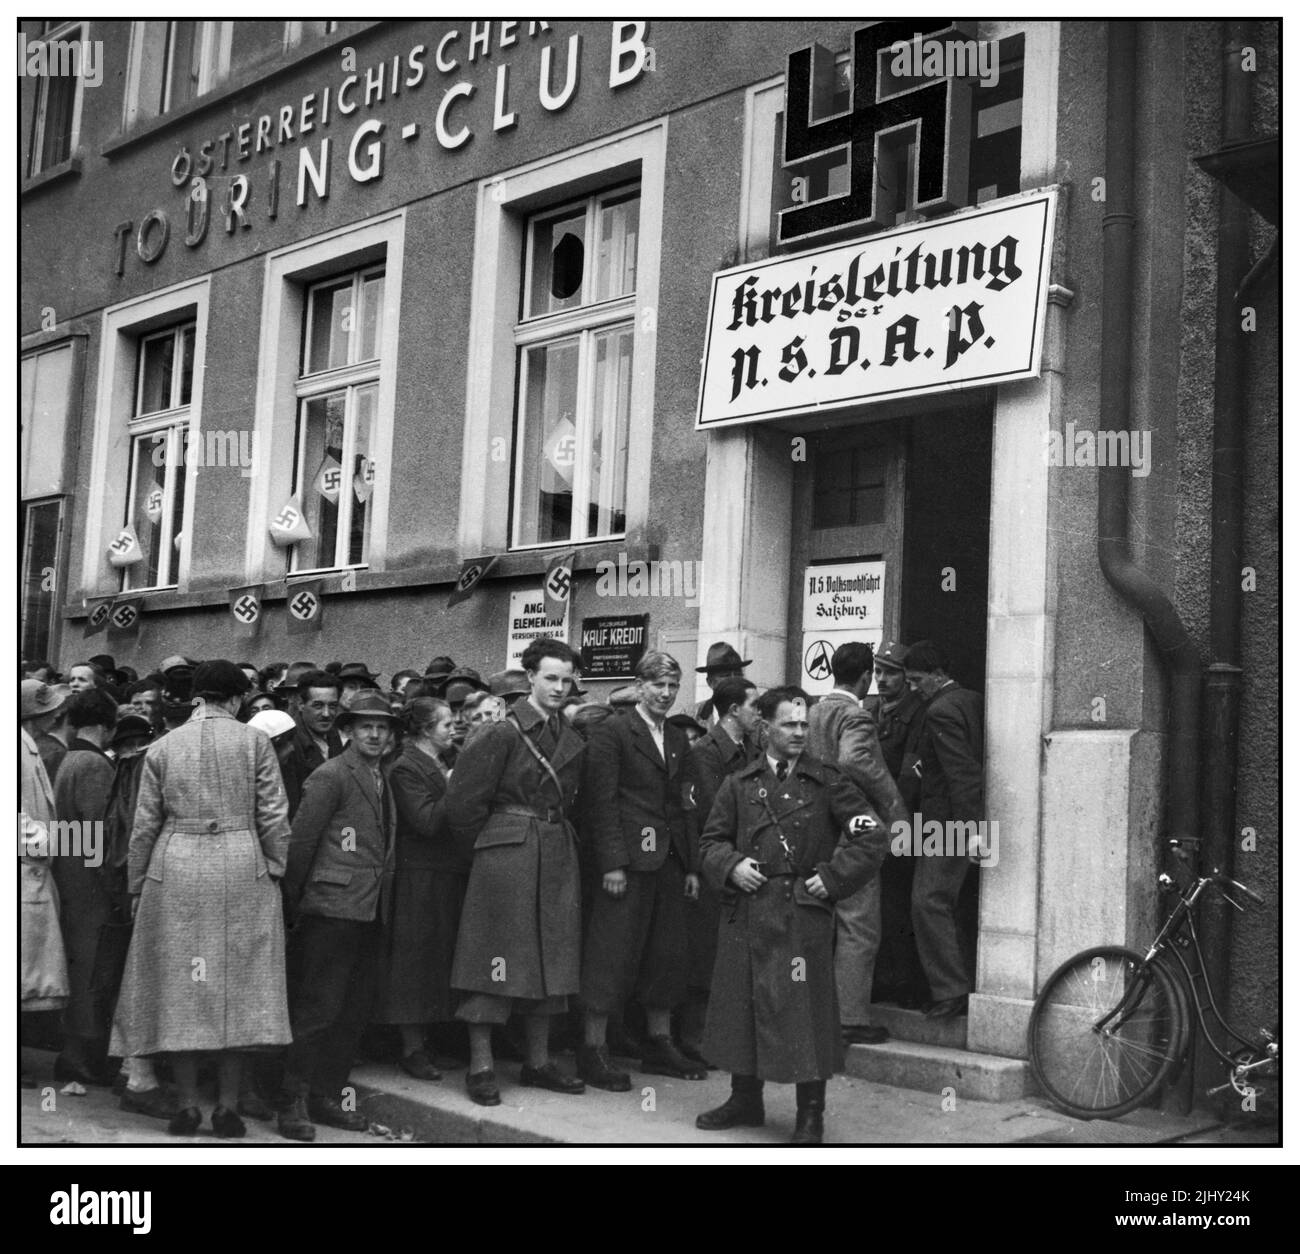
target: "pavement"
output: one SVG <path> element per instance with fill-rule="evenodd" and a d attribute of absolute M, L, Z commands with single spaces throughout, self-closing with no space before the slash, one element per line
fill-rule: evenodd
<path fill-rule="evenodd" d="M 709 1134 L 694 1128 L 695 1115 L 724 1101 L 730 1091 L 727 1075 L 715 1072 L 697 1083 L 634 1073 L 632 1091 L 618 1094 L 591 1089 L 576 1097 L 518 1086 L 518 1063 L 498 1063 L 502 1105 L 490 1108 L 474 1105 L 464 1091 L 464 1070 L 447 1072 L 440 1083 L 415 1081 L 390 1064 L 364 1064 L 353 1069 L 359 1108 L 371 1120 L 368 1133 L 350 1133 L 319 1126 L 316 1144 L 344 1148 L 397 1144 L 476 1145 L 607 1145 L 776 1146 L 786 1144 L 794 1126 L 794 1086 L 767 1085 L 767 1127 Z M 1142 1146 L 1180 1144 L 1266 1146 L 1279 1144 L 1277 1124 L 1222 1125 L 1213 1114 L 1197 1111 L 1186 1118 L 1149 1108 L 1112 1121 L 1076 1121 L 1033 1097 L 998 1102 L 956 1098 L 951 1090 L 927 1092 L 840 1075 L 827 1086 L 826 1143 L 832 1145 L 1007 1145 Z M 164 1122 L 122 1112 L 110 1090 L 90 1086 L 82 1096 L 69 1093 L 52 1079 L 53 1053 L 25 1049 L 24 1064 L 39 1086 L 21 1091 L 21 1140 L 23 1145 L 288 1145 L 272 1124 L 246 1120 L 248 1134 L 242 1141 L 223 1142 L 208 1133 L 191 1138 L 170 1138 Z M 572 1071 L 572 1058 L 561 1056 L 561 1068 Z"/>

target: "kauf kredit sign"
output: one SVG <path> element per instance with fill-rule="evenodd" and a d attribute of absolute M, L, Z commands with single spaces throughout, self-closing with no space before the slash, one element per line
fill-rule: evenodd
<path fill-rule="evenodd" d="M 1034 377 L 1039 374 L 1055 212 L 1055 188 L 1001 200 L 997 204 L 873 235 L 861 240 L 720 271 L 714 275 L 695 429 L 774 419 L 810 411 L 829 411 L 874 401 L 952 391 Z"/>

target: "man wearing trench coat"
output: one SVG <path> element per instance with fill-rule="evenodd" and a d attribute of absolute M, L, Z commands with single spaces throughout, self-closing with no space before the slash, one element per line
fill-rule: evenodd
<path fill-rule="evenodd" d="M 796 1083 L 798 1105 L 795 1144 L 820 1144 L 826 1080 L 842 1066 L 843 1054 L 833 964 L 834 904 L 867 884 L 888 852 L 887 831 L 859 788 L 835 766 L 804 752 L 808 726 L 807 697 L 799 688 L 777 688 L 764 693 L 757 704 L 768 741 L 765 755 L 724 780 L 701 836 L 701 858 L 705 880 L 723 895 L 719 940 L 704 1041 L 705 1056 L 732 1073 L 732 1097 L 724 1106 L 700 1116 L 697 1125 L 707 1130 L 763 1124 L 762 1082 Z"/>

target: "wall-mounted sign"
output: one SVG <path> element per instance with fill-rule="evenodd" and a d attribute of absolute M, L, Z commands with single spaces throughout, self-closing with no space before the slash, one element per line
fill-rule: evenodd
<path fill-rule="evenodd" d="M 801 684 L 812 696 L 832 691 L 831 657 L 840 645 L 857 640 L 879 647 L 883 633 L 885 563 L 880 560 L 805 567 L 803 583 L 803 636 L 801 658 Z"/>
<path fill-rule="evenodd" d="M 583 618 L 581 627 L 580 648 L 583 679 L 630 679 L 646 648 L 649 614 Z"/>
<path fill-rule="evenodd" d="M 914 224 L 862 240 L 721 271 L 714 275 L 696 422 L 696 430 L 843 408 L 892 398 L 946 392 L 1037 376 L 1039 372 L 1055 212 L 1056 189 L 1047 189 L 922 224 Z"/>
<path fill-rule="evenodd" d="M 569 601 L 565 603 L 565 617 L 561 620 L 554 620 L 547 617 L 543 592 L 539 588 L 517 590 L 510 592 L 506 668 L 519 668 L 524 651 L 532 640 L 544 637 L 551 637 L 567 642 Z"/>

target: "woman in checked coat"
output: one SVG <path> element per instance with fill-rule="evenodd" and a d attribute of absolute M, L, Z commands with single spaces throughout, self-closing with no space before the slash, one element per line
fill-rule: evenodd
<path fill-rule="evenodd" d="M 201 663 L 193 676 L 193 691 L 202 700 L 196 716 L 146 751 L 129 851 L 128 888 L 135 897 L 135 926 L 114 1024 L 111 1052 L 124 1056 L 171 1054 L 182 1108 L 168 1127 L 173 1134 L 192 1135 L 201 1123 L 197 1091 L 198 1054 L 217 1054 L 221 1087 L 211 1126 L 218 1136 L 241 1137 L 246 1129 L 236 1113 L 242 1051 L 287 1045 L 291 1042 L 285 987 L 284 932 L 279 888 L 290 834 L 287 803 L 274 750 L 266 735 L 237 721 L 236 714 L 249 681 L 232 662 Z"/>

